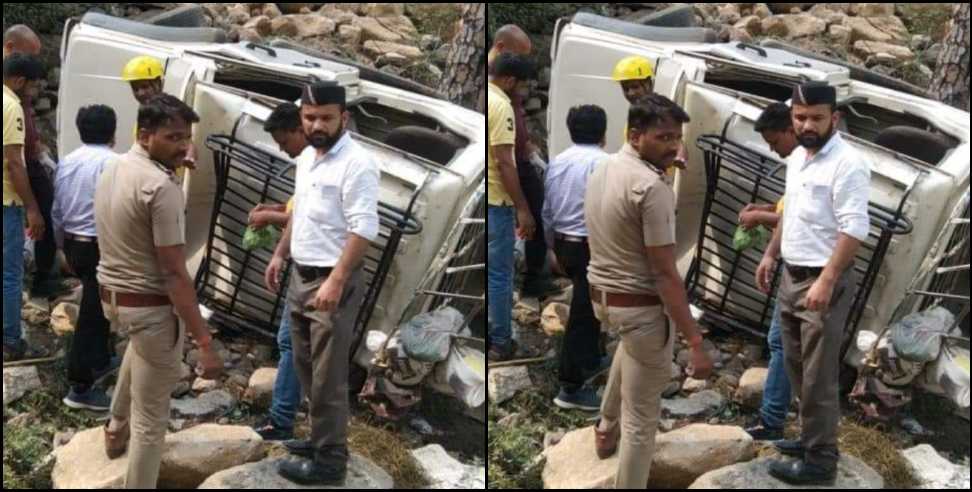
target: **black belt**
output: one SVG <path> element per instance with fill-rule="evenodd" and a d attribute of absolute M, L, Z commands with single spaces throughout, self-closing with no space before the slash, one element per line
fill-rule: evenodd
<path fill-rule="evenodd" d="M 588 241 L 587 237 L 577 236 L 573 236 L 559 233 L 555 233 L 555 240 L 560 241 L 574 243 L 587 243 Z"/>
<path fill-rule="evenodd" d="M 820 277 L 824 269 L 820 267 L 807 267 L 793 266 L 788 264 L 784 266 L 794 282 L 799 283 L 803 282 L 812 278 L 816 278 Z"/>
<path fill-rule="evenodd" d="M 295 265 L 296 270 L 303 282 L 308 283 L 313 282 L 322 278 L 327 278 L 333 272 L 333 267 L 319 267 Z"/>
<path fill-rule="evenodd" d="M 98 242 L 96 237 L 81 236 L 68 233 L 64 233 L 64 240 L 82 243 L 94 243 Z"/>

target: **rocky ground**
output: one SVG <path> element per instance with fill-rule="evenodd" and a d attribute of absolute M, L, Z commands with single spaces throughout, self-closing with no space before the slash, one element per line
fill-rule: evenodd
<path fill-rule="evenodd" d="M 612 486 L 618 458 L 601 461 L 594 455 L 593 430 L 595 414 L 557 409 L 552 402 L 557 393 L 557 355 L 569 312 L 571 290 L 566 279 L 556 279 L 564 291 L 547 299 L 518 299 L 514 309 L 515 339 L 547 360 L 530 365 L 489 370 L 488 444 L 489 460 L 488 478 L 489 488 L 602 488 Z M 769 444 L 754 441 L 741 429 L 755 417 L 765 383 L 768 352 L 761 341 L 729 333 L 708 333 L 705 347 L 717 365 L 712 378 L 698 381 L 685 375 L 689 353 L 680 339 L 672 365 L 672 381 L 665 394 L 650 488 L 787 488 L 767 475 L 766 459 L 778 456 Z M 840 426 L 840 446 L 844 455 L 838 488 L 969 488 L 969 424 L 952 414 L 951 406 L 935 396 L 918 394 L 910 410 L 889 426 L 867 423 L 846 404 Z M 788 418 L 787 438 L 798 437 L 795 405 Z M 611 352 L 616 344 L 608 343 Z"/>
<path fill-rule="evenodd" d="M 167 488 L 292 488 L 293 484 L 282 483 L 268 470 L 287 453 L 278 445 L 264 442 L 249 428 L 266 415 L 276 374 L 277 355 L 266 340 L 244 339 L 217 333 L 216 347 L 227 367 L 216 382 L 198 379 L 192 370 L 198 354 L 188 343 L 184 355 L 184 378 L 174 392 L 167 448 L 159 486 Z M 125 458 L 111 463 L 104 458 L 101 427 L 108 415 L 67 409 L 59 401 L 67 394 L 66 362 L 62 355 L 67 354 L 77 315 L 80 290 L 50 303 L 37 299 L 26 299 L 23 315 L 26 338 L 60 356 L 54 363 L 4 369 L 4 488 L 113 488 L 120 484 L 125 472 Z M 485 431 L 481 422 L 467 416 L 462 403 L 428 391 L 420 408 L 399 422 L 380 421 L 365 407 L 354 406 L 349 445 L 355 456 L 348 488 L 483 488 L 485 477 L 483 443 Z M 305 404 L 298 416 L 297 437 L 307 438 L 309 431 Z M 128 341 L 118 339 L 117 352 L 122 354 Z M 110 395 L 114 377 L 105 382 Z"/>

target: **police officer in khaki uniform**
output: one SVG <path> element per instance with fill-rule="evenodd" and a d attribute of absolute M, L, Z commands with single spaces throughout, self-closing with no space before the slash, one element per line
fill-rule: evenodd
<path fill-rule="evenodd" d="M 180 378 L 185 328 L 189 330 L 201 351 L 199 373 L 204 379 L 214 379 L 222 369 L 222 362 L 211 346 L 212 337 L 200 313 L 193 283 L 186 268 L 183 195 L 175 180 L 175 169 L 184 159 L 190 143 L 190 125 L 200 120 L 192 109 L 173 96 L 164 94 L 153 97 L 140 107 L 138 118 L 138 140 L 129 152 L 107 163 L 95 192 L 96 229 L 101 253 L 98 274 L 104 311 L 114 330 L 131 338 L 121 366 L 111 408 L 111 418 L 105 429 L 106 452 L 111 460 L 120 457 L 130 448 L 125 487 L 132 489 L 152 489 L 156 487 L 170 408 L 170 395 Z"/>

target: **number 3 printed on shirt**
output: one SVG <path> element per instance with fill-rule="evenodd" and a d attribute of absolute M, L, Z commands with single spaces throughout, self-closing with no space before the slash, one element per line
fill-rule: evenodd
<path fill-rule="evenodd" d="M 24 130 L 23 118 L 17 118 L 17 131 L 19 132 L 23 132 Z"/>
<path fill-rule="evenodd" d="M 514 122 L 512 118 L 508 118 L 507 125 L 508 123 L 508 131 L 513 132 L 514 130 Z"/>

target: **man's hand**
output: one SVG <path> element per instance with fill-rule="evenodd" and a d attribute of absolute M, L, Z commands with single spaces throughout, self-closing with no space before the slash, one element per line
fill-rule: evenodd
<path fill-rule="evenodd" d="M 807 311 L 816 312 L 820 312 L 826 309 L 830 304 L 833 295 L 834 287 L 834 283 L 821 277 L 816 280 L 808 292 L 805 303 Z"/>
<path fill-rule="evenodd" d="M 740 214 L 739 221 L 740 225 L 746 230 L 751 230 L 755 228 L 760 225 L 758 218 L 759 211 L 751 210 L 749 211 L 745 211 Z"/>
<path fill-rule="evenodd" d="M 27 212 L 27 218 L 28 226 L 26 232 L 27 237 L 35 241 L 40 241 L 44 236 L 46 225 L 43 217 L 40 211 L 37 207 L 31 207 Z"/>
<path fill-rule="evenodd" d="M 223 362 L 218 354 L 214 350 L 211 345 L 208 345 L 201 349 L 197 366 L 195 369 L 198 376 L 206 380 L 214 380 L 218 378 L 223 369 Z"/>
<path fill-rule="evenodd" d="M 713 368 L 713 362 L 706 351 L 703 348 L 703 344 L 699 344 L 691 349 L 691 357 L 690 364 L 686 371 L 689 376 L 695 379 L 704 380 L 710 378 Z"/>
<path fill-rule="evenodd" d="M 272 293 L 278 293 L 280 289 L 280 276 L 285 266 L 285 262 L 283 258 L 277 255 L 274 255 L 267 268 L 265 274 L 265 284 L 268 290 Z"/>
<path fill-rule="evenodd" d="M 256 229 L 261 229 L 265 227 L 270 223 L 268 215 L 264 212 L 260 212 L 254 211 L 249 214 L 249 225 Z"/>
<path fill-rule="evenodd" d="M 516 233 L 518 238 L 525 240 L 532 239 L 535 233 L 536 228 L 536 224 L 531 212 L 527 209 L 517 209 L 517 224 Z"/>
<path fill-rule="evenodd" d="M 764 256 L 756 272 L 756 284 L 760 291 L 765 294 L 769 294 L 776 265 L 776 260 L 771 257 Z"/>
<path fill-rule="evenodd" d="M 318 311 L 329 312 L 336 311 L 340 303 L 344 288 L 344 282 L 339 280 L 332 275 L 322 284 L 312 302 L 311 307 Z"/>

